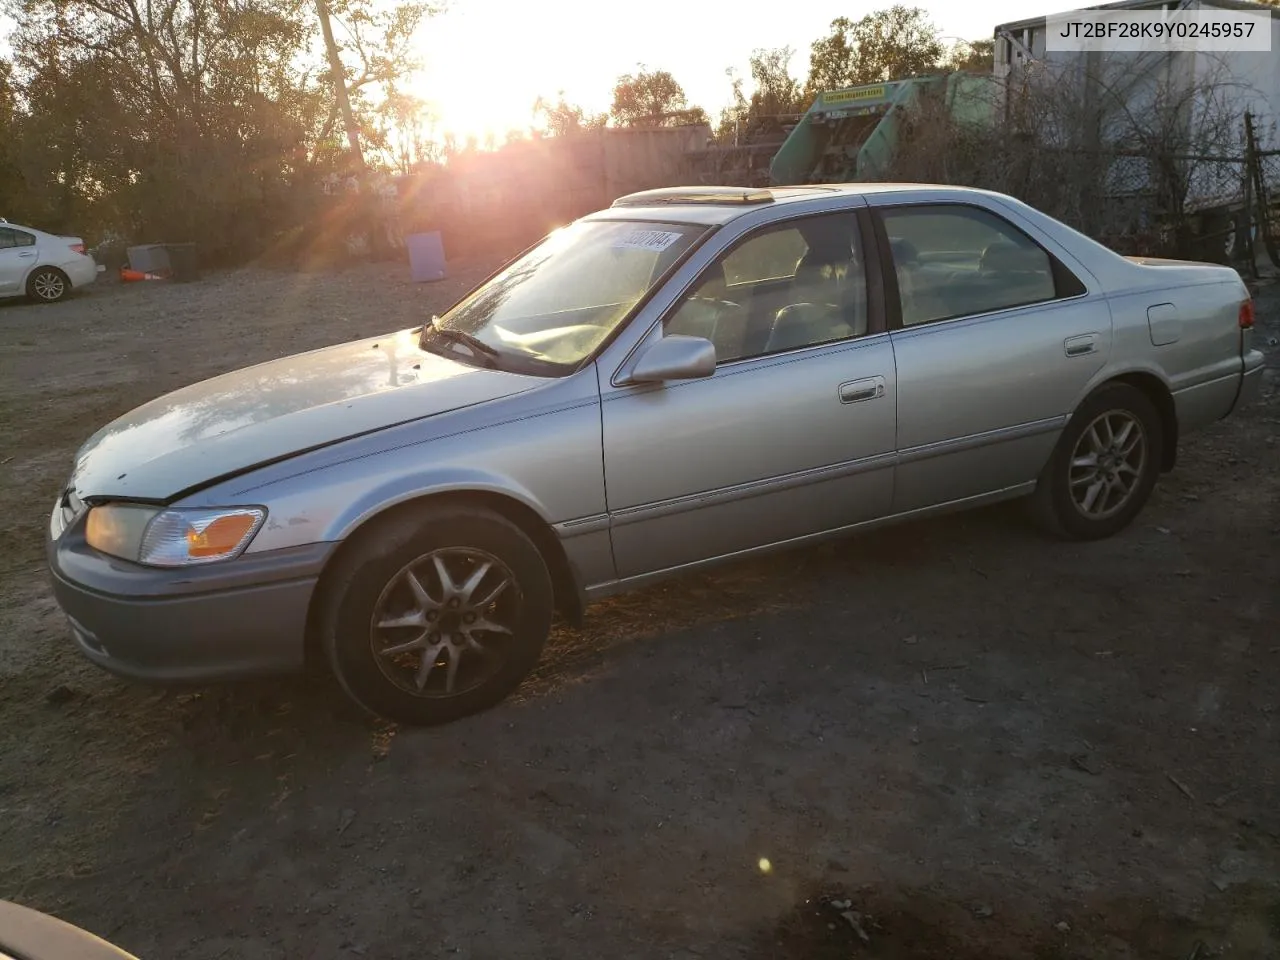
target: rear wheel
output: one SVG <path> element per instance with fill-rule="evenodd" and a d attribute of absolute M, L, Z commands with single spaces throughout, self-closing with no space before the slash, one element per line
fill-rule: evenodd
<path fill-rule="evenodd" d="M 41 267 L 34 271 L 27 280 L 27 296 L 34 300 L 51 303 L 63 299 L 71 288 L 70 281 L 62 271 L 51 267 Z"/>
<path fill-rule="evenodd" d="M 1033 515 L 1048 531 L 1074 539 L 1087 540 L 1109 537 L 1127 526 L 1145 505 L 1156 483 L 1162 460 L 1163 440 L 1159 415 L 1151 401 L 1137 387 L 1119 383 L 1104 386 L 1085 400 L 1070 421 L 1041 476 L 1032 500 Z"/>
<path fill-rule="evenodd" d="M 536 664 L 550 627 L 553 611 L 551 578 L 538 549 L 521 530 L 505 518 L 484 510 L 459 507 L 435 507 L 402 514 L 353 543 L 324 583 L 328 592 L 321 637 L 330 663 L 343 689 L 368 711 L 403 723 L 421 725 L 448 722 L 497 704 L 515 689 Z"/>

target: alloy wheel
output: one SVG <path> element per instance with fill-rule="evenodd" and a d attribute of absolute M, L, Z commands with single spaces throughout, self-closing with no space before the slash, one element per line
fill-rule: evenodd
<path fill-rule="evenodd" d="M 38 298 L 48 301 L 55 301 L 61 298 L 65 292 L 66 284 L 64 280 L 59 274 L 50 271 L 38 274 L 32 281 L 32 287 Z"/>
<path fill-rule="evenodd" d="M 479 687 L 499 671 L 506 660 L 505 641 L 512 638 L 522 602 L 515 575 L 501 560 L 482 550 L 452 546 L 425 554 L 407 564 L 387 583 L 375 604 L 370 626 L 370 641 L 375 660 L 382 673 L 402 690 L 416 697 L 444 698 L 457 696 Z"/>
<path fill-rule="evenodd" d="M 1096 417 L 1083 432 L 1077 442 L 1069 463 L 1069 484 L 1073 503 L 1081 515 L 1092 520 L 1105 519 L 1115 515 L 1125 507 L 1133 496 L 1143 475 L 1148 451 L 1143 423 L 1133 414 L 1124 410 L 1111 410 Z"/>

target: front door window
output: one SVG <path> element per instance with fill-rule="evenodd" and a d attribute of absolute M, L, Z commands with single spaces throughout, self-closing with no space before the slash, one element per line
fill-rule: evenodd
<path fill-rule="evenodd" d="M 865 265 L 856 218 L 850 213 L 802 218 L 749 235 L 710 265 L 668 316 L 663 332 L 703 337 L 714 342 L 719 364 L 854 338 L 867 333 L 868 319 Z"/>

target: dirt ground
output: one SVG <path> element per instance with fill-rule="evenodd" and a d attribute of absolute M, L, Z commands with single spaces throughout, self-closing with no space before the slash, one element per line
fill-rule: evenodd
<path fill-rule="evenodd" d="M 749 958 L 1280 958 L 1280 397 L 1273 374 L 1265 403 L 1190 440 L 1139 522 L 1115 540 L 1085 546 L 1044 541 L 1007 507 L 923 523 L 665 585 L 593 607 L 583 630 L 557 629 L 543 666 L 513 701 L 465 722 L 422 732 L 372 724 L 353 714 L 324 675 L 171 691 L 124 683 L 80 660 L 52 600 L 42 565 L 43 525 L 76 446 L 104 421 L 157 394 L 245 363 L 409 325 L 452 301 L 488 267 L 467 262 L 442 284 L 412 285 L 401 266 L 367 266 L 325 276 L 249 270 L 186 285 L 106 283 L 59 306 L 0 305 L 0 897 L 51 911 L 145 958 Z M 1280 285 L 1258 292 L 1260 336 L 1280 365 Z"/>

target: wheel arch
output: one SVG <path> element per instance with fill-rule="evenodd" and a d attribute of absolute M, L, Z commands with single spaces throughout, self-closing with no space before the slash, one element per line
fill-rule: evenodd
<path fill-rule="evenodd" d="M 1087 396 L 1107 386 L 1118 383 L 1126 384 L 1140 390 L 1152 403 L 1160 416 L 1162 445 L 1161 472 L 1170 472 L 1176 464 L 1179 430 L 1176 408 L 1171 391 L 1163 379 L 1150 371 L 1138 369 L 1120 373 L 1096 384 L 1089 390 Z"/>
<path fill-rule="evenodd" d="M 488 510 L 511 522 L 530 538 L 545 562 L 551 577 L 555 609 L 571 623 L 580 624 L 587 603 L 579 580 L 559 538 L 545 519 L 526 503 L 507 494 L 481 489 L 455 489 L 427 493 L 397 501 L 365 516 L 347 532 L 325 563 L 310 602 L 307 621 L 307 653 L 309 658 L 317 654 L 319 618 L 328 594 L 328 578 L 338 566 L 342 557 L 364 538 L 376 535 L 385 526 L 395 523 L 398 518 L 427 507 L 438 505 L 465 506 Z"/>

